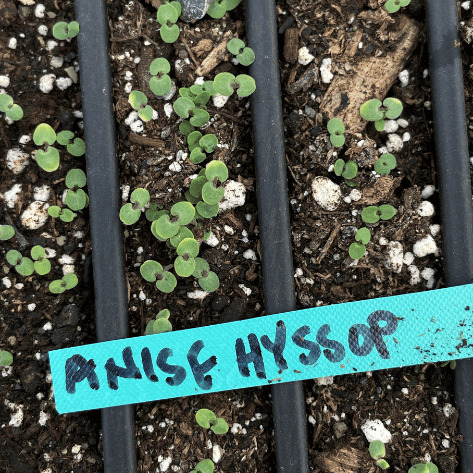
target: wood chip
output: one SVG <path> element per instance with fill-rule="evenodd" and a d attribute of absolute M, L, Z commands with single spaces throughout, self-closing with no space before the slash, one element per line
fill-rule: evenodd
<path fill-rule="evenodd" d="M 292 64 L 296 63 L 298 58 L 299 42 L 299 30 L 296 28 L 289 28 L 285 31 L 284 42 L 284 47 L 283 51 L 284 59 L 288 62 Z"/>
<path fill-rule="evenodd" d="M 222 41 L 211 52 L 202 62 L 201 66 L 195 72 L 197 76 L 204 76 L 208 74 L 219 65 L 222 61 L 226 60 L 227 56 L 227 43 L 238 35 L 233 35 L 232 31 L 227 31 L 223 37 Z"/>
<path fill-rule="evenodd" d="M 135 133 L 130 133 L 128 137 L 129 141 L 140 145 L 158 148 L 161 149 L 165 147 L 165 143 L 161 140 L 149 137 L 145 137 L 137 134 Z"/>
<path fill-rule="evenodd" d="M 376 469 L 372 460 L 367 451 L 362 451 L 352 447 L 344 447 L 328 452 L 322 452 L 315 458 L 315 462 L 322 471 L 329 473 L 360 473 L 363 471 L 369 473 L 374 473 Z"/>
<path fill-rule="evenodd" d="M 330 85 L 320 106 L 320 111 L 327 113 L 328 117 L 337 117 L 343 121 L 347 130 L 353 133 L 362 132 L 368 122 L 361 118 L 359 111 L 362 104 L 373 98 L 383 100 L 396 79 L 399 73 L 405 66 L 410 56 L 417 45 L 419 40 L 421 28 L 417 22 L 404 15 L 400 15 L 390 33 L 390 37 L 397 37 L 397 43 L 390 53 L 384 57 L 366 56 L 351 63 L 352 73 L 345 75 L 336 75 Z M 342 94 L 348 94 L 348 105 L 341 110 Z M 347 47 L 347 52 L 358 46 L 358 40 L 354 44 L 352 40 Z M 345 61 L 350 62 L 348 56 Z"/>

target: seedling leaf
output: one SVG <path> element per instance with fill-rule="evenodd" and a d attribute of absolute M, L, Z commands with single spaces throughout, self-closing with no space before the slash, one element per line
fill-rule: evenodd
<path fill-rule="evenodd" d="M 158 289 L 162 292 L 167 293 L 169 293 L 173 291 L 177 284 L 177 281 L 175 277 L 172 273 L 166 271 L 162 273 L 163 279 L 159 280 L 156 281 L 156 285 Z"/>
<path fill-rule="evenodd" d="M 179 97 L 174 103 L 173 107 L 178 116 L 182 118 L 187 119 L 189 116 L 189 112 L 195 108 L 195 103 L 194 105 L 193 101 L 186 97 Z"/>
<path fill-rule="evenodd" d="M 141 214 L 141 210 L 139 209 L 133 209 L 132 203 L 128 203 L 123 206 L 122 206 L 120 210 L 119 217 L 122 222 L 127 225 L 131 225 L 135 223 L 139 220 Z"/>
<path fill-rule="evenodd" d="M 210 153 L 214 151 L 218 144 L 218 138 L 213 134 L 206 134 L 199 140 L 199 144 L 200 146 L 206 153 Z"/>
<path fill-rule="evenodd" d="M 225 420 L 221 418 L 217 418 L 214 425 L 211 426 L 211 430 L 216 434 L 218 435 L 222 435 L 228 432 L 229 428 L 228 424 Z"/>
<path fill-rule="evenodd" d="M 68 188 L 71 189 L 75 187 L 83 188 L 86 184 L 86 174 L 80 169 L 71 169 L 67 174 L 65 183 Z"/>
<path fill-rule="evenodd" d="M 159 318 L 153 322 L 153 333 L 155 334 L 168 332 L 172 331 L 172 324 L 165 318 Z"/>
<path fill-rule="evenodd" d="M 378 207 L 374 206 L 368 206 L 362 210 L 361 217 L 364 222 L 369 223 L 376 223 L 380 219 L 380 215 L 378 215 Z"/>
<path fill-rule="evenodd" d="M 240 74 L 240 75 L 236 77 L 235 81 L 238 85 L 237 94 L 240 97 L 246 97 L 252 94 L 256 89 L 256 83 L 252 77 L 244 74 Z"/>
<path fill-rule="evenodd" d="M 373 459 L 378 460 L 386 455 L 386 451 L 385 448 L 384 443 L 379 440 L 375 440 L 371 442 L 369 446 L 369 450 L 370 454 Z"/>
<path fill-rule="evenodd" d="M 382 459 L 381 459 L 376 462 L 376 464 L 383 470 L 385 470 L 389 468 L 389 465 L 386 460 Z"/>
<path fill-rule="evenodd" d="M 56 134 L 51 126 L 47 124 L 43 123 L 38 125 L 33 135 L 33 139 L 34 143 L 38 146 L 42 146 L 45 142 L 51 145 L 55 143 L 56 139 Z"/>
<path fill-rule="evenodd" d="M 177 274 L 182 277 L 187 277 L 191 275 L 194 271 L 196 266 L 195 261 L 193 258 L 188 258 L 186 261 L 182 256 L 178 256 L 175 261 L 174 264 L 174 268 Z"/>
<path fill-rule="evenodd" d="M 196 205 L 196 209 L 200 215 L 204 218 L 210 218 L 215 217 L 218 213 L 219 207 L 218 203 L 213 205 L 205 203 L 206 202 L 198 202 Z"/>
<path fill-rule="evenodd" d="M 199 245 L 197 241 L 193 238 L 184 238 L 179 244 L 176 251 L 179 256 L 184 256 L 186 255 L 191 258 L 195 258 L 199 252 Z M 193 270 L 190 274 L 195 270 L 195 266 Z"/>
<path fill-rule="evenodd" d="M 46 152 L 42 150 L 37 150 L 36 155 L 36 160 L 38 165 L 44 170 L 48 172 L 52 172 L 58 169 L 60 161 L 60 157 L 59 153 L 57 149 L 51 146 L 49 146 Z"/>
<path fill-rule="evenodd" d="M 214 422 L 217 418 L 215 414 L 211 410 L 207 409 L 199 409 L 196 414 L 196 420 L 198 424 L 202 427 L 207 429 L 210 428 L 210 421 Z"/>
<path fill-rule="evenodd" d="M 375 121 L 384 119 L 384 114 L 379 109 L 382 104 L 380 100 L 376 99 L 371 99 L 364 103 L 360 108 L 360 115 L 365 119 L 369 121 Z"/>
<path fill-rule="evenodd" d="M 0 241 L 5 241 L 10 239 L 15 235 L 15 231 L 13 227 L 9 225 L 0 225 Z"/>
<path fill-rule="evenodd" d="M 366 247 L 364 244 L 355 242 L 350 245 L 349 250 L 349 255 L 352 259 L 357 260 L 363 257 L 366 252 Z"/>
<path fill-rule="evenodd" d="M 195 209 L 193 205 L 189 202 L 183 201 L 185 202 L 179 202 L 173 205 L 171 209 L 171 214 L 174 216 L 178 216 L 178 222 L 177 220 L 178 225 L 186 225 L 190 223 L 194 218 L 195 213 Z"/>
<path fill-rule="evenodd" d="M 411 0 L 388 0 L 385 5 L 384 4 L 386 10 L 391 14 L 396 12 L 402 7 L 408 6 Z"/>
<path fill-rule="evenodd" d="M 211 205 L 218 204 L 222 199 L 224 195 L 224 190 L 222 187 L 216 188 L 212 182 L 206 182 L 202 188 L 202 197 L 205 203 Z"/>
<path fill-rule="evenodd" d="M 383 175 L 389 174 L 390 171 L 396 167 L 396 160 L 393 155 L 389 153 L 385 153 L 376 161 L 374 165 L 374 169 L 378 174 Z"/>
<path fill-rule="evenodd" d="M 378 208 L 381 213 L 380 218 L 383 220 L 388 220 L 392 218 L 396 213 L 396 211 L 394 207 L 390 205 L 385 205 L 378 206 Z"/>
<path fill-rule="evenodd" d="M 5 367 L 11 365 L 13 361 L 13 357 L 11 353 L 7 351 L 3 350 L 0 350 L 0 365 L 1 367 Z"/>
<path fill-rule="evenodd" d="M 147 281 L 152 282 L 156 282 L 156 274 L 163 274 L 163 268 L 161 264 L 153 260 L 149 260 L 145 262 L 140 266 L 140 272 L 143 278 Z"/>
<path fill-rule="evenodd" d="M 21 260 L 22 256 L 20 252 L 16 250 L 9 250 L 6 255 L 6 258 L 10 265 L 15 265 Z"/>
<path fill-rule="evenodd" d="M 76 191 L 68 190 L 65 197 L 65 201 L 68 206 L 71 210 L 76 211 L 81 210 L 85 208 L 87 204 L 87 195 L 81 188 Z"/>
<path fill-rule="evenodd" d="M 221 182 L 227 181 L 228 177 L 228 169 L 225 164 L 221 161 L 213 160 L 206 167 L 205 172 L 205 176 L 208 181 L 213 181 L 216 177 Z"/>
<path fill-rule="evenodd" d="M 371 238 L 371 234 L 369 229 L 364 227 L 365 228 L 361 228 L 356 232 L 355 236 L 355 240 L 360 242 L 361 243 L 366 245 L 370 240 Z"/>
<path fill-rule="evenodd" d="M 429 467 L 425 464 L 417 464 L 413 466 L 408 470 L 408 473 L 429 473 Z"/>
<path fill-rule="evenodd" d="M 192 150 L 189 157 L 190 161 L 195 164 L 198 164 L 204 161 L 207 157 L 207 155 L 203 152 L 201 147 L 196 147 L 192 149 Z"/>
<path fill-rule="evenodd" d="M 387 109 L 386 113 L 385 111 L 385 116 L 390 119 L 395 119 L 399 117 L 401 115 L 403 108 L 402 102 L 398 99 L 394 98 L 386 98 L 383 102 L 383 104 Z M 400 3 L 403 0 L 399 0 Z"/>

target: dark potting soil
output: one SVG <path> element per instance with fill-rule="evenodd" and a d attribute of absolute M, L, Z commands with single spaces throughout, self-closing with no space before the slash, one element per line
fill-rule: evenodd
<path fill-rule="evenodd" d="M 372 174 L 372 158 L 386 141 L 386 134 L 376 132 L 370 124 L 360 136 L 346 133 L 348 145 L 335 157 L 326 132 L 327 117 L 318 115 L 329 84 L 314 80 L 305 91 L 287 92 L 311 68 L 320 69 L 323 58 L 331 58 L 335 77 L 345 63 L 378 52 L 388 55 L 396 48 L 389 21 L 380 29 L 362 15 L 383 13 L 382 7 L 376 2 L 359 0 L 338 6 L 325 1 L 278 2 L 282 79 L 298 308 L 304 308 L 443 287 L 440 254 L 430 254 L 395 268 L 386 265 L 389 242 L 399 242 L 405 254 L 439 222 L 438 215 L 423 217 L 417 213 L 425 186 L 436 185 L 433 157 L 429 85 L 423 71 L 428 67 L 424 30 L 406 68 L 412 80 L 403 88 L 397 80 L 387 96 L 401 97 L 405 106 L 402 116 L 409 124 L 396 133 L 411 135 L 396 154 L 397 165 L 381 190 L 375 186 L 379 176 Z M 55 173 L 45 173 L 33 161 L 17 176 L 4 163 L 1 167 L 0 191 L 3 195 L 17 183 L 23 187 L 12 208 L 2 201 L 1 224 L 10 217 L 27 242 L 15 238 L 2 244 L 3 255 L 12 247 L 26 253 L 36 243 L 55 250 L 51 275 L 23 278 L 5 260 L 2 269 L 1 348 L 13 352 L 15 363 L 0 376 L 2 434 L 1 438 L 0 471 L 102 472 L 99 412 L 57 415 L 51 393 L 47 352 L 53 349 L 95 342 L 95 335 L 87 209 L 68 224 L 50 218 L 39 230 L 25 230 L 18 218 L 34 198 L 34 187 L 51 186 L 50 205 L 61 201 L 66 172 L 75 166 L 84 169 L 84 160 L 61 151 L 61 166 Z M 149 257 L 165 264 L 173 262 L 173 252 L 154 238 L 144 214 L 134 226 L 124 226 L 131 336 L 143 335 L 146 323 L 165 307 L 170 308 L 173 331 L 264 315 L 249 101 L 231 98 L 222 110 L 210 105 L 211 122 L 205 131 L 217 134 L 220 144 L 212 157 L 226 162 L 231 180 L 245 188 L 245 203 L 212 218 L 213 246 L 202 243 L 201 253 L 221 279 L 219 290 L 199 300 L 188 295 L 201 296 L 192 278 L 179 278 L 175 291 L 166 296 L 141 278 L 138 266 Z M 442 472 L 454 472 L 459 437 L 456 431 L 458 412 L 448 410 L 453 401 L 450 369 L 427 365 L 334 378 L 333 384 L 306 383 L 311 471 L 376 471 L 367 453 L 368 443 L 360 428 L 367 419 L 380 419 L 393 436 L 385 457 L 396 471 L 405 471 L 428 453 Z M 179 132 L 176 114 L 169 107 L 174 100 L 149 99 L 159 116 L 141 127 L 124 122 L 133 110 L 127 100 L 130 90 L 146 90 L 148 64 L 159 55 L 171 60 L 171 75 L 178 87 L 193 85 L 198 67 L 228 32 L 245 39 L 243 5 L 219 20 L 204 19 L 193 25 L 181 23 L 181 35 L 174 45 L 163 45 L 156 28 L 156 10 L 149 3 L 110 1 L 109 6 L 114 93 L 119 139 L 117 154 L 121 164 L 120 181 L 124 197 L 138 187 L 148 188 L 153 199 L 168 208 L 179 199 L 201 166 L 189 163 L 185 140 Z M 200 459 L 219 458 L 216 471 L 251 472 L 276 471 L 269 386 L 259 388 L 137 405 L 138 471 L 191 471 Z M 59 43 L 51 52 L 45 49 L 55 22 L 74 19 L 72 2 L 45 1 L 45 18 L 35 17 L 35 6 L 25 6 L 11 0 L 0 0 L 0 12 L 7 11 L 0 25 L 0 57 L 2 73 L 10 76 L 10 85 L 4 89 L 25 109 L 25 118 L 11 126 L 0 118 L 2 157 L 13 147 L 30 153 L 36 148 L 31 142 L 20 146 L 20 137 L 32 134 L 38 123 L 47 122 L 58 131 L 69 128 L 81 136 L 80 109 L 79 83 L 60 91 L 56 84 L 48 95 L 39 91 L 39 77 L 51 73 L 67 78 L 66 68 L 78 60 L 75 40 Z M 383 196 L 375 205 L 388 202 L 398 210 L 393 220 L 369 226 L 373 236 L 365 255 L 355 266 L 347 254 L 356 229 L 364 225 L 359 217 L 366 191 Z M 339 185 L 343 196 L 336 210 L 325 210 L 314 202 L 311 185 L 316 176 L 326 177 Z M 339 157 L 352 156 L 360 162 L 359 185 L 350 189 L 328 169 Z M 195 411 L 207 407 L 226 420 L 233 429 L 221 437 L 205 431 L 195 423 Z M 80 285 L 58 297 L 48 292 L 49 282 L 62 276 L 62 265 L 71 263 Z M 211 80 L 217 72 L 248 72 L 225 57 L 206 78 Z M 363 44 L 348 61 L 345 52 L 357 29 L 363 31 Z M 414 0 L 405 12 L 423 25 L 424 9 Z M 420 276 L 416 285 L 412 266 L 436 271 L 430 283 Z M 298 64 L 298 53 L 304 45 L 315 58 L 308 65 Z M 344 201 L 355 188 L 363 194 L 361 200 Z M 51 67 L 52 56 L 65 58 L 60 68 Z M 50 29 L 44 38 L 36 30 L 43 24 Z M 7 46 L 13 36 L 19 41 L 15 50 Z M 438 209 L 437 192 L 427 199 Z M 333 463 L 340 452 L 346 463 Z M 463 45 L 466 62 L 470 55 L 469 46 Z M 432 237 L 440 249 L 440 233 Z"/>

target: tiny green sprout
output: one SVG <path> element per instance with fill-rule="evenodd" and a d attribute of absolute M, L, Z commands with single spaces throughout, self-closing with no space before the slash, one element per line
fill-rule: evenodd
<path fill-rule="evenodd" d="M 50 206 L 48 209 L 48 213 L 51 217 L 55 218 L 59 217 L 62 221 L 66 222 L 70 222 L 72 221 L 74 217 L 74 213 L 70 210 L 65 208 L 61 208 L 57 206 Z"/>
<path fill-rule="evenodd" d="M 372 458 L 376 460 L 376 464 L 382 469 L 385 470 L 389 468 L 389 464 L 383 459 L 386 453 L 384 444 L 380 440 L 375 440 L 370 443 L 369 447 L 369 451 Z"/>
<path fill-rule="evenodd" d="M 85 144 L 83 140 L 79 138 L 75 138 L 73 142 L 74 133 L 73 132 L 66 130 L 57 133 L 57 142 L 62 145 L 67 146 L 67 149 L 70 154 L 76 157 L 79 157 L 85 154 Z"/>
<path fill-rule="evenodd" d="M 191 152 L 189 158 L 190 161 L 195 164 L 199 164 L 204 161 L 207 157 L 207 155 L 203 152 L 201 147 L 195 147 Z"/>
<path fill-rule="evenodd" d="M 80 169 L 72 169 L 67 173 L 65 182 L 67 187 L 70 189 L 82 188 L 86 186 L 87 181 L 85 172 Z"/>
<path fill-rule="evenodd" d="M 214 151 L 218 144 L 218 138 L 213 134 L 206 134 L 199 140 L 199 144 L 202 149 L 207 153 L 210 153 Z"/>
<path fill-rule="evenodd" d="M 169 62 L 164 58 L 157 58 L 151 63 L 150 68 L 150 72 L 152 76 L 149 83 L 151 89 L 154 94 L 160 97 L 167 95 L 170 91 L 172 87 L 172 82 L 170 77 L 168 74 L 171 69 Z"/>
<path fill-rule="evenodd" d="M 417 464 L 411 467 L 408 471 L 408 473 L 438 473 L 438 467 L 434 464 L 431 462 L 429 462 L 425 464 Z"/>
<path fill-rule="evenodd" d="M 204 184 L 208 182 L 206 177 L 204 176 L 200 176 L 196 178 L 191 182 L 189 189 L 190 194 L 195 198 L 196 198 L 200 199 L 202 195 L 202 189 L 204 185 Z"/>
<path fill-rule="evenodd" d="M 201 201 L 196 204 L 196 210 L 199 214 L 201 216 L 204 218 L 210 218 L 215 217 L 218 213 L 219 208 L 219 204 L 217 203 L 212 205 Z"/>
<path fill-rule="evenodd" d="M 3 350 L 0 350 L 0 367 L 5 367 L 11 365 L 13 362 L 13 357 L 11 353 L 7 351 Z"/>
<path fill-rule="evenodd" d="M 191 275 L 194 271 L 196 266 L 195 258 L 198 254 L 199 250 L 199 245 L 197 241 L 193 238 L 184 238 L 179 244 L 176 250 L 177 254 L 179 255 L 176 259 L 174 263 L 174 268 L 177 274 L 182 277 L 187 277 Z"/>
<path fill-rule="evenodd" d="M 16 271 L 20 274 L 24 276 L 30 276 L 34 271 L 34 267 L 33 262 L 30 258 L 24 257 L 16 250 L 10 250 L 6 255 L 7 260 L 10 264 L 15 266 Z"/>
<path fill-rule="evenodd" d="M 357 260 L 364 256 L 366 252 L 366 244 L 371 240 L 371 234 L 368 228 L 360 228 L 355 235 L 356 242 L 352 243 L 349 248 L 349 254 L 352 259 Z"/>
<path fill-rule="evenodd" d="M 49 273 L 51 269 L 51 265 L 50 261 L 46 257 L 46 253 L 44 248 L 39 245 L 35 245 L 31 250 L 31 256 L 34 261 L 34 270 L 40 275 L 44 275 Z"/>
<path fill-rule="evenodd" d="M 334 166 L 334 171 L 337 176 L 341 176 L 345 178 L 350 180 L 356 177 L 358 171 L 358 167 L 356 163 L 352 161 L 345 163 L 343 159 L 338 159 Z"/>
<path fill-rule="evenodd" d="M 205 459 L 197 464 L 194 471 L 193 469 L 190 473 L 213 473 L 215 466 L 211 459 Z"/>
<path fill-rule="evenodd" d="M 150 282 L 156 282 L 156 286 L 161 292 L 168 293 L 172 292 L 177 285 L 177 281 L 174 275 L 168 271 L 164 271 L 162 265 L 157 262 L 153 260 L 148 260 L 141 265 L 140 270 L 142 277 L 146 280 Z"/>
<path fill-rule="evenodd" d="M 121 207 L 119 217 L 122 222 L 127 225 L 131 225 L 137 222 L 141 214 L 142 210 L 148 203 L 150 198 L 150 194 L 146 189 L 138 188 L 133 191 L 130 198 L 130 203 L 126 204 Z"/>
<path fill-rule="evenodd" d="M 217 204 L 222 200 L 225 193 L 225 189 L 219 185 L 228 179 L 228 169 L 222 161 L 211 161 L 205 169 L 205 176 L 208 182 L 205 183 L 202 188 L 202 198 L 206 204 L 213 205 Z"/>
<path fill-rule="evenodd" d="M 179 130 L 181 133 L 182 134 L 187 137 L 188 136 L 195 130 L 194 126 L 190 124 L 191 123 L 187 120 L 183 120 L 179 125 Z"/>
<path fill-rule="evenodd" d="M 145 332 L 145 335 L 157 334 L 160 333 L 168 332 L 172 331 L 172 325 L 168 319 L 170 315 L 170 311 L 167 309 L 163 309 L 157 314 L 155 319 L 150 321 L 147 325 Z"/>
<path fill-rule="evenodd" d="M 174 236 L 169 239 L 169 242 L 172 247 L 177 248 L 181 241 L 187 238 L 194 238 L 194 236 L 191 230 L 185 226 L 181 226 L 178 233 Z"/>
<path fill-rule="evenodd" d="M 209 428 L 215 433 L 219 435 L 225 434 L 229 429 L 229 427 L 225 420 L 221 418 L 217 418 L 213 411 L 206 409 L 199 409 L 196 414 L 196 420 L 198 424 L 202 427 L 207 429 Z"/>
<path fill-rule="evenodd" d="M 33 135 L 33 141 L 37 146 L 41 146 L 46 143 L 44 150 L 37 150 L 36 155 L 36 161 L 41 168 L 48 172 L 52 172 L 58 169 L 60 161 L 59 151 L 55 148 L 51 146 L 56 142 L 56 133 L 50 125 L 42 123 L 37 126 Z"/>
<path fill-rule="evenodd" d="M 214 1 L 208 10 L 207 13 L 209 16 L 215 19 L 218 19 L 223 17 L 227 11 L 226 2 L 226 0 L 214 0 Z"/>
<path fill-rule="evenodd" d="M 152 232 L 162 240 L 166 240 L 175 236 L 179 233 L 180 227 L 189 224 L 194 219 L 195 213 L 195 208 L 190 202 L 182 201 L 184 202 L 179 202 L 173 205 L 170 212 L 171 216 L 167 214 L 161 215 L 157 220 L 153 221 L 152 228 Z"/>
<path fill-rule="evenodd" d="M 441 367 L 445 367 L 445 366 L 449 365 L 450 369 L 452 369 L 452 370 L 456 368 L 456 360 L 452 360 L 444 362 L 441 363 Z"/>
<path fill-rule="evenodd" d="M 157 22 L 161 24 L 160 33 L 161 37 L 164 42 L 169 43 L 174 43 L 179 36 L 180 31 L 178 26 L 175 24 L 179 17 L 180 13 L 176 7 L 175 2 L 171 4 L 162 4 L 159 8 L 157 12 Z"/>
<path fill-rule="evenodd" d="M 70 39 L 74 38 L 78 34 L 80 30 L 78 22 L 74 21 L 69 23 L 65 22 L 60 22 L 56 23 L 53 27 L 52 33 L 55 38 L 59 40 L 63 40 Z"/>
<path fill-rule="evenodd" d="M 50 293 L 58 294 L 62 293 L 67 290 L 74 288 L 78 284 L 78 280 L 77 276 L 73 273 L 69 273 L 64 275 L 62 279 L 52 281 L 49 286 Z"/>
<path fill-rule="evenodd" d="M 389 153 L 385 153 L 376 161 L 374 165 L 374 169 L 378 174 L 383 175 L 389 174 L 391 170 L 395 168 L 397 163 L 395 157 Z"/>
<path fill-rule="evenodd" d="M 384 6 L 387 11 L 392 14 L 393 13 L 397 12 L 401 7 L 405 7 L 409 5 L 411 1 L 412 0 L 388 0 L 385 4 Z"/>
<path fill-rule="evenodd" d="M 384 118 L 394 119 L 397 118 L 401 115 L 403 108 L 402 102 L 398 99 L 394 98 L 387 98 L 382 102 L 377 99 L 371 99 L 364 103 L 360 108 L 360 115 L 366 120 L 375 122 L 375 127 L 377 131 L 383 131 L 385 125 Z"/>
<path fill-rule="evenodd" d="M 81 189 L 74 191 L 69 189 L 66 194 L 65 198 L 65 202 L 69 208 L 73 211 L 78 211 L 83 209 L 87 206 L 88 202 L 88 197 L 86 193 Z"/>
<path fill-rule="evenodd" d="M 230 53 L 236 56 L 237 60 L 244 66 L 248 66 L 255 61 L 255 55 L 253 50 L 249 47 L 245 47 L 245 43 L 241 39 L 233 38 L 228 42 L 227 47 Z"/>
<path fill-rule="evenodd" d="M 190 151 L 192 151 L 194 148 L 199 147 L 199 142 L 203 135 L 200 131 L 192 131 L 187 137 L 187 143 Z"/>
<path fill-rule="evenodd" d="M 175 111 L 180 117 L 185 119 L 189 118 L 189 115 L 193 115 L 192 116 L 189 121 L 192 126 L 199 127 L 203 126 L 210 118 L 208 112 L 197 107 L 193 101 L 189 98 L 185 97 L 179 97 L 174 103 L 173 107 Z"/>
<path fill-rule="evenodd" d="M 385 204 L 378 207 L 376 206 L 369 206 L 363 209 L 361 215 L 362 220 L 367 223 L 377 223 L 380 219 L 384 220 L 388 220 L 392 218 L 396 213 L 395 208 L 390 205 Z"/>
<path fill-rule="evenodd" d="M 210 271 L 210 267 L 207 261 L 201 258 L 195 258 L 196 266 L 194 271 L 193 276 L 197 278 L 200 286 L 204 291 L 209 292 L 213 292 L 217 290 L 219 286 L 219 281 L 218 277 L 214 272 Z"/>
<path fill-rule="evenodd" d="M 330 134 L 330 141 L 334 147 L 342 147 L 345 143 L 345 136 L 344 138 L 345 127 L 343 123 L 340 119 L 336 118 L 332 118 L 327 124 L 327 128 Z"/>
<path fill-rule="evenodd" d="M 19 105 L 15 104 L 13 99 L 10 95 L 6 94 L 0 94 L 0 111 L 5 113 L 7 118 L 11 120 L 16 121 L 20 120 L 23 116 L 23 110 Z"/>
<path fill-rule="evenodd" d="M 153 115 L 153 110 L 151 106 L 147 104 L 148 100 L 145 94 L 139 91 L 132 91 L 129 95 L 128 101 L 135 110 L 138 110 L 138 114 L 141 119 L 145 121 L 151 120 Z"/>
<path fill-rule="evenodd" d="M 236 89 L 238 97 L 246 97 L 252 94 L 256 89 L 256 85 L 253 78 L 245 74 L 241 74 L 236 77 L 233 74 L 226 72 L 216 75 L 214 82 L 214 90 L 218 93 L 225 96 L 230 96 Z"/>
<path fill-rule="evenodd" d="M 165 210 L 163 210 L 162 206 L 158 205 L 158 203 L 156 202 L 152 202 L 149 204 L 149 208 L 145 213 L 145 215 L 147 220 L 152 222 L 158 219 L 161 215 L 169 213 Z"/>
<path fill-rule="evenodd" d="M 10 239 L 15 235 L 15 231 L 13 227 L 9 225 L 0 225 L 0 241 L 5 241 Z"/>

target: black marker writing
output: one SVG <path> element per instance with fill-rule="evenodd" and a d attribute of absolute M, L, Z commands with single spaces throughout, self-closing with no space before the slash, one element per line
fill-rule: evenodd
<path fill-rule="evenodd" d="M 258 378 L 261 379 L 266 379 L 264 363 L 259 342 L 257 336 L 253 333 L 249 333 L 248 338 L 251 352 L 247 353 L 246 352 L 243 340 L 240 338 L 236 339 L 235 347 L 239 371 L 242 376 L 247 377 L 251 375 L 248 367 L 249 363 L 254 363 L 255 370 Z"/>
<path fill-rule="evenodd" d="M 215 356 L 212 356 L 203 363 L 199 363 L 197 359 L 198 354 L 204 346 L 203 340 L 196 340 L 191 347 L 188 352 L 187 357 L 188 361 L 197 384 L 201 389 L 208 390 L 212 388 L 212 377 L 209 375 L 204 376 L 204 374 L 211 370 L 217 363 L 217 360 Z"/>

